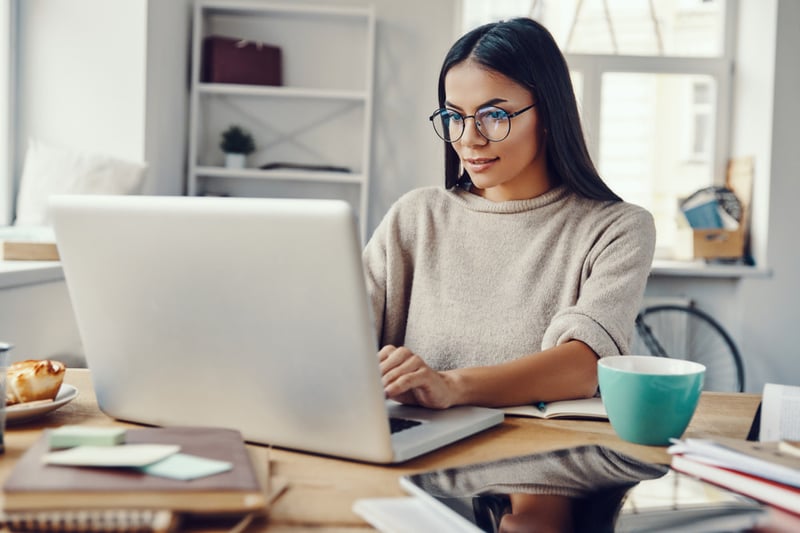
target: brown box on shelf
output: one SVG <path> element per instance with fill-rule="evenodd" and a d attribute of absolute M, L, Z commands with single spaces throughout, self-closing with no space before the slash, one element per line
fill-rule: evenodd
<path fill-rule="evenodd" d="M 744 257 L 746 240 L 745 235 L 745 227 L 741 225 L 736 230 L 716 229 L 694 229 L 690 227 L 679 228 L 677 235 L 676 259 L 682 260 L 701 259 L 736 259 Z"/>
<path fill-rule="evenodd" d="M 740 203 L 742 211 L 739 227 L 735 230 L 715 229 L 703 229 L 681 228 L 678 233 L 677 259 L 738 259 L 744 257 L 747 252 L 753 175 L 754 171 L 754 162 L 752 157 L 731 158 L 728 165 L 726 180 L 726 186 L 733 191 Z"/>
<path fill-rule="evenodd" d="M 280 48 L 259 42 L 220 36 L 209 36 L 204 39 L 202 58 L 202 81 L 210 83 L 222 83 L 282 86 L 282 57 Z"/>
<path fill-rule="evenodd" d="M 709 259 L 734 259 L 743 257 L 744 249 L 744 232 L 742 227 L 735 230 L 713 229 L 696 229 L 692 231 L 693 235 L 693 256 L 696 258 Z"/>

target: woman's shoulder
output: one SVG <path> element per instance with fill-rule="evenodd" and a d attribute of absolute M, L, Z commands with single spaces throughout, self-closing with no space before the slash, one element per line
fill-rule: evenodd
<path fill-rule="evenodd" d="M 640 205 L 623 201 L 607 201 L 590 199 L 573 194 L 572 199 L 577 208 L 587 213 L 592 213 L 599 218 L 610 218 L 620 221 L 629 221 L 633 224 L 644 224 L 653 225 L 654 221 L 652 213 Z"/>
<path fill-rule="evenodd" d="M 434 207 L 440 207 L 443 203 L 447 201 L 447 196 L 452 193 L 440 187 L 434 186 L 426 186 L 413 189 L 401 195 L 398 199 L 394 201 L 389 210 L 388 215 L 395 217 L 410 217 L 414 218 L 418 213 L 428 212 Z"/>
<path fill-rule="evenodd" d="M 409 190 L 403 194 L 396 200 L 395 205 L 405 206 L 406 205 L 412 205 L 416 206 L 422 203 L 427 203 L 433 201 L 440 201 L 445 198 L 449 191 L 437 186 L 424 186 Z"/>
<path fill-rule="evenodd" d="M 623 201 L 604 201 L 588 199 L 574 195 L 570 200 L 572 213 L 580 213 L 577 224 L 582 227 L 581 234 L 605 235 L 604 239 L 612 239 L 622 238 L 626 240 L 633 239 L 643 245 L 656 242 L 656 230 L 654 218 L 650 211 L 639 205 Z"/>

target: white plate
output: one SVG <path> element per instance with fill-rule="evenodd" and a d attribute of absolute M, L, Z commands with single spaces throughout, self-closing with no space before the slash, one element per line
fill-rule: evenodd
<path fill-rule="evenodd" d="M 6 422 L 11 423 L 27 421 L 45 414 L 57 409 L 75 399 L 78 395 L 78 390 L 74 386 L 66 384 L 62 384 L 56 397 L 52 402 L 27 404 L 23 403 L 6 407 Z"/>

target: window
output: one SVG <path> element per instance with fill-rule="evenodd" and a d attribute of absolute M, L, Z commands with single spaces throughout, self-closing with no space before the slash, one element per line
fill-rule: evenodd
<path fill-rule="evenodd" d="M 543 23 L 557 40 L 570 66 L 589 148 L 600 173 L 610 186 L 626 200 L 643 206 L 654 214 L 657 230 L 657 257 L 667 258 L 673 256 L 679 217 L 678 201 L 697 190 L 713 184 L 724 183 L 726 163 L 729 156 L 730 103 L 731 97 L 736 0 L 463 0 L 464 31 L 488 21 L 517 16 L 529 16 Z"/>

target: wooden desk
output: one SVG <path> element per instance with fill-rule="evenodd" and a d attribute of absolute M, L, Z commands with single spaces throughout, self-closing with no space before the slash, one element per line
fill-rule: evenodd
<path fill-rule="evenodd" d="M 555 421 L 509 417 L 502 425 L 440 450 L 397 466 L 379 466 L 254 445 L 249 446 L 256 465 L 263 471 L 269 456 L 273 473 L 289 479 L 289 488 L 274 504 L 268 524 L 255 524 L 249 531 L 281 532 L 313 529 L 335 531 L 341 533 L 363 531 L 370 528 L 350 509 L 357 498 L 405 495 L 396 481 L 399 475 L 430 469 L 471 463 L 590 443 L 602 444 L 647 461 L 669 463 L 669 457 L 664 447 L 643 446 L 620 441 L 607 422 L 567 420 Z M 98 409 L 88 369 L 68 369 L 66 382 L 76 386 L 80 393 L 77 399 L 40 419 L 26 424 L 8 426 L 5 436 L 6 452 L 0 461 L 0 481 L 4 481 L 16 461 L 35 440 L 44 428 L 53 428 L 66 424 L 135 426 L 118 422 L 101 413 Z M 759 395 L 704 393 L 685 437 L 711 435 L 745 438 L 760 400 Z"/>

